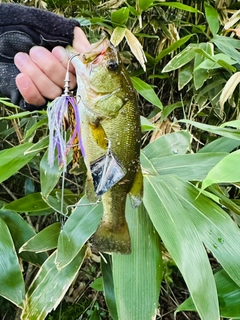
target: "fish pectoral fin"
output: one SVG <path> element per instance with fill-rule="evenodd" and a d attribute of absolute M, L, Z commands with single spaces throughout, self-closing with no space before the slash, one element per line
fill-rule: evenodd
<path fill-rule="evenodd" d="M 139 165 L 138 169 L 137 169 L 133 183 L 129 193 L 130 198 L 132 207 L 135 208 L 137 208 L 141 203 L 143 196 L 143 177 L 140 165 Z"/>
<path fill-rule="evenodd" d="M 91 129 L 91 133 L 94 140 L 100 148 L 107 150 L 108 146 L 108 141 L 107 136 L 104 129 L 103 128 L 99 120 L 95 123 L 91 124 L 91 123 L 89 124 Z"/>
<path fill-rule="evenodd" d="M 85 193 L 87 198 L 90 203 L 94 203 L 97 202 L 98 198 L 95 192 L 94 187 L 93 181 L 92 179 L 91 172 L 90 174 L 88 171 L 86 180 L 85 185 Z"/>

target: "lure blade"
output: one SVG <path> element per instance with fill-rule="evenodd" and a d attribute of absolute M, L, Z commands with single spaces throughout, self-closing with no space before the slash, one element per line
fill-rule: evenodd
<path fill-rule="evenodd" d="M 90 163 L 90 168 L 93 180 L 94 189 L 97 196 L 101 196 L 103 194 L 107 191 L 118 182 L 126 175 L 126 170 L 121 163 L 113 153 L 110 149 L 107 154 Z"/>

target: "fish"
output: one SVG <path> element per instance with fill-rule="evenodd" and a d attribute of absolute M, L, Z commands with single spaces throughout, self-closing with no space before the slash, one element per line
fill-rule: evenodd
<path fill-rule="evenodd" d="M 90 201 L 96 200 L 100 195 L 103 206 L 103 216 L 100 224 L 93 237 L 93 245 L 101 252 L 127 254 L 131 253 L 131 241 L 128 226 L 125 215 L 126 200 L 128 194 L 134 208 L 141 204 L 143 193 L 143 180 L 140 163 L 141 128 L 139 111 L 136 94 L 127 71 L 124 66 L 117 48 L 112 45 L 109 39 L 105 37 L 96 43 L 92 44 L 90 50 L 75 56 L 71 61 L 75 68 L 77 80 L 77 99 L 80 116 L 81 138 L 84 151 L 84 161 L 87 168 L 86 195 Z M 70 57 L 77 52 L 68 46 L 67 50 Z"/>

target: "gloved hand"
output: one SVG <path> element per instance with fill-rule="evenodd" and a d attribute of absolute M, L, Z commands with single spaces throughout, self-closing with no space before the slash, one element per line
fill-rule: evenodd
<path fill-rule="evenodd" d="M 36 45 L 44 47 L 51 51 L 56 46 L 66 46 L 72 43 L 74 35 L 73 32 L 74 28 L 80 24 L 77 21 L 72 19 L 67 19 L 47 11 L 21 5 L 15 4 L 2 3 L 0 6 L 0 96 L 9 97 L 12 103 L 19 106 L 23 109 L 31 110 L 42 109 L 45 105 L 36 107 L 25 102 L 16 86 L 15 79 L 19 71 L 14 63 L 14 55 L 19 52 L 24 52 L 28 53 L 31 48 Z"/>

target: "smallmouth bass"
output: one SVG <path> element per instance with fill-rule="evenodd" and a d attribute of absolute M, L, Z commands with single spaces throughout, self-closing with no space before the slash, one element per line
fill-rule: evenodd
<path fill-rule="evenodd" d="M 91 46 L 91 50 L 71 59 L 76 71 L 78 88 L 77 93 L 78 104 L 80 113 L 81 137 L 84 150 L 84 159 L 87 169 L 86 193 L 89 200 L 96 199 L 96 187 L 94 191 L 94 181 L 96 186 L 96 182 L 91 168 L 96 166 L 100 163 L 110 159 L 114 169 L 124 176 L 117 182 L 109 181 L 115 184 L 101 194 L 104 212 L 102 220 L 93 238 L 93 243 L 99 251 L 108 252 L 114 252 L 126 254 L 131 252 L 131 245 L 129 231 L 125 216 L 126 197 L 129 193 L 133 207 L 137 207 L 141 201 L 143 189 L 142 175 L 139 161 L 141 133 L 140 118 L 135 91 L 117 50 L 108 39 L 104 38 Z M 104 175 L 101 178 L 101 185 L 108 177 Z M 71 49 L 67 49 L 71 54 L 75 54 Z M 117 178 L 113 173 L 113 179 Z"/>

